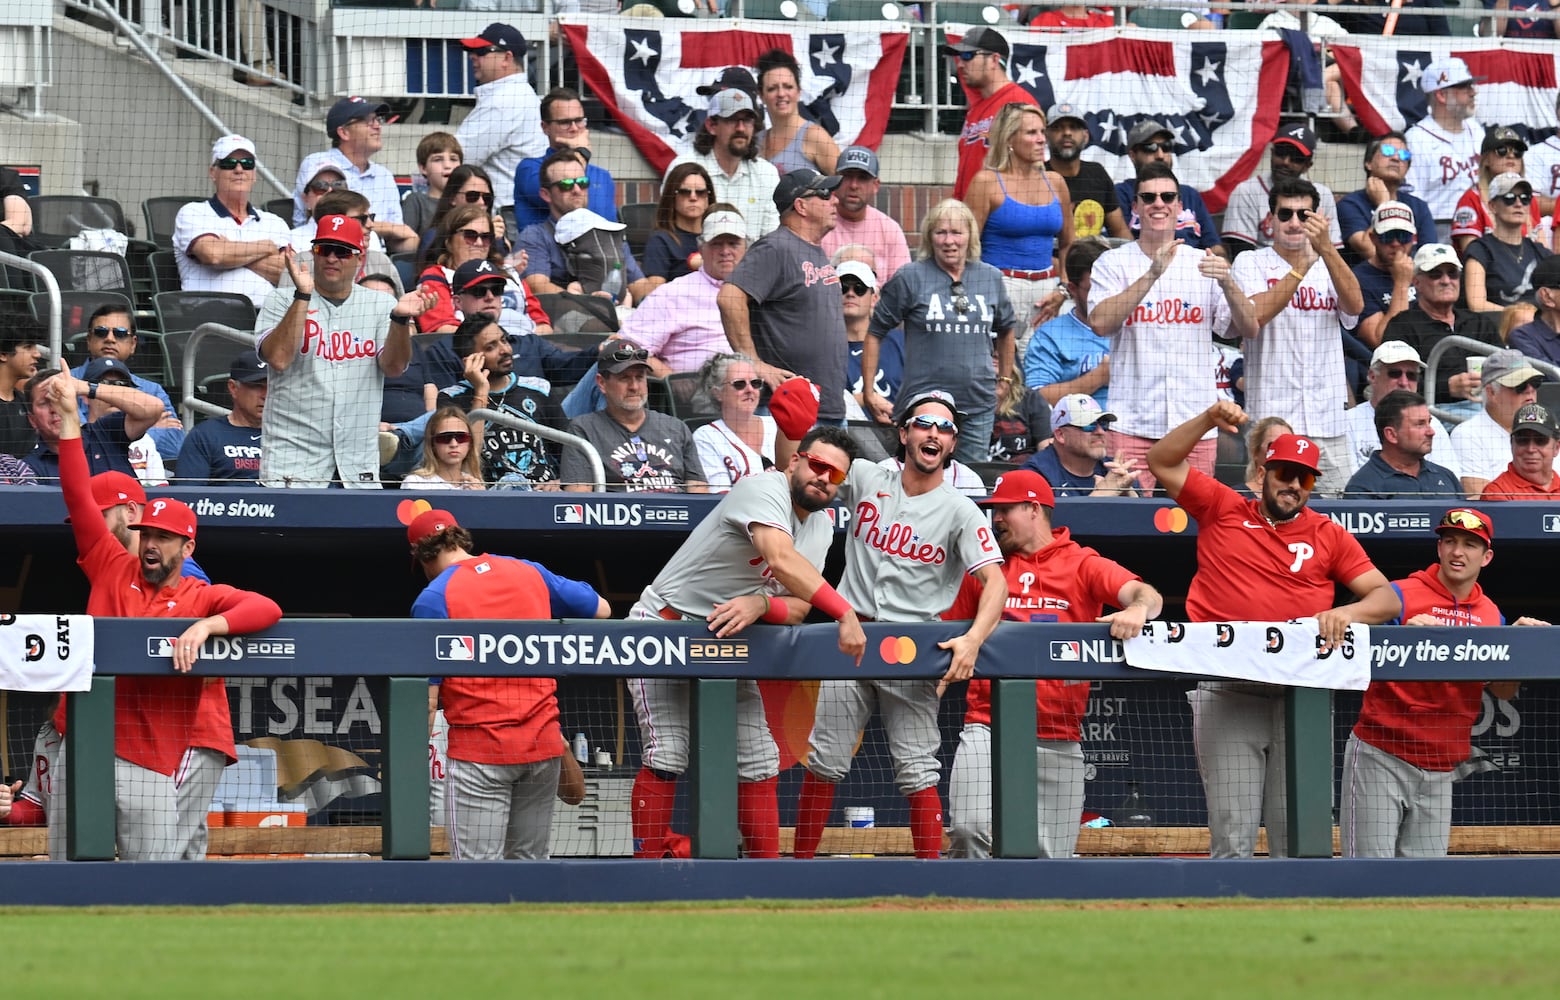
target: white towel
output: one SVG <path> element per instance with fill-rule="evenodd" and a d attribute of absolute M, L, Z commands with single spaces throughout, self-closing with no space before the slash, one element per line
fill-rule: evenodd
<path fill-rule="evenodd" d="M 1143 633 L 1122 643 L 1127 664 L 1144 669 L 1211 676 L 1292 686 L 1342 690 L 1366 690 L 1370 679 L 1370 643 L 1368 625 L 1351 624 L 1346 642 L 1325 656 L 1317 655 L 1317 620 L 1313 617 L 1283 622 L 1249 622 L 1147 623 Z"/>
<path fill-rule="evenodd" d="M 45 693 L 86 691 L 90 689 L 94 662 L 94 625 L 91 616 L 30 614 L 26 615 L 0 615 L 0 689 Z"/>

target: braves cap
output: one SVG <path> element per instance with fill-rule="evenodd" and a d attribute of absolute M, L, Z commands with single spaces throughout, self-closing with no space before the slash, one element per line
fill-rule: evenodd
<path fill-rule="evenodd" d="M 1069 119 L 1088 124 L 1084 114 L 1077 106 L 1069 102 L 1060 102 L 1051 106 L 1046 113 L 1047 124 L 1055 124 L 1060 121 Z"/>
<path fill-rule="evenodd" d="M 240 152 L 246 152 L 253 155 L 256 150 L 255 144 L 241 135 L 232 134 L 223 136 L 216 140 L 212 148 L 211 162 L 214 163 Z"/>
<path fill-rule="evenodd" d="M 143 528 L 158 528 L 194 540 L 196 536 L 196 517 L 192 509 L 180 501 L 167 498 L 158 498 L 144 505 L 140 520 L 129 526 L 131 530 L 139 530 Z"/>
<path fill-rule="evenodd" d="M 566 245 L 593 230 L 600 230 L 610 232 L 620 232 L 626 229 L 626 224 L 611 221 L 587 208 L 579 208 L 568 212 L 558 219 L 555 229 L 555 241 L 561 245 Z"/>
<path fill-rule="evenodd" d="M 513 26 L 502 23 L 491 23 L 476 38 L 461 38 L 461 44 L 468 49 L 483 49 L 491 47 L 514 53 L 523 53 L 527 51 L 527 44 L 521 32 Z"/>
<path fill-rule="evenodd" d="M 338 129 L 345 126 L 358 119 L 374 115 L 388 116 L 392 110 L 387 103 L 373 103 L 361 97 L 354 96 L 341 99 L 332 106 L 326 116 L 325 130 L 328 137 L 335 138 Z"/>
<path fill-rule="evenodd" d="M 1313 156 L 1317 147 L 1317 138 L 1315 132 L 1305 124 L 1296 122 L 1286 125 L 1278 130 L 1273 140 L 1274 144 L 1286 143 L 1294 147 L 1307 157 Z"/>
<path fill-rule="evenodd" d="M 938 47 L 943 55 L 959 55 L 978 52 L 989 52 L 1006 59 L 1010 56 L 1010 46 L 1004 36 L 991 27 L 977 26 L 968 30 L 957 44 L 944 44 Z"/>
<path fill-rule="evenodd" d="M 1512 434 L 1524 429 L 1536 431 L 1552 440 L 1560 438 L 1560 424 L 1547 407 L 1536 403 L 1524 405 L 1516 411 L 1513 419 Z"/>
<path fill-rule="evenodd" d="M 801 168 L 789 172 L 782 176 L 775 190 L 773 198 L 775 204 L 782 214 L 793 209 L 796 199 L 810 195 L 831 193 L 838 187 L 842 179 L 839 175 L 825 176 L 810 168 Z"/>
<path fill-rule="evenodd" d="M 1526 188 L 1531 195 L 1533 189 L 1532 185 L 1523 175 L 1513 172 L 1505 172 L 1494 177 L 1489 183 L 1488 190 L 1489 198 L 1494 199 L 1511 193 L 1519 188 Z"/>
<path fill-rule="evenodd" d="M 1486 356 L 1483 367 L 1481 385 L 1486 388 L 1496 384 L 1506 388 L 1514 388 L 1534 379 L 1543 379 L 1543 373 L 1531 365 L 1520 350 L 1507 348 L 1495 351 Z"/>
<path fill-rule="evenodd" d="M 707 117 L 721 119 L 729 118 L 745 112 L 758 116 L 753 97 L 746 90 L 726 89 L 718 92 L 711 97 Z"/>
<path fill-rule="evenodd" d="M 1457 56 L 1432 61 L 1425 69 L 1420 78 L 1421 90 L 1427 94 L 1443 89 L 1469 83 L 1483 82 L 1487 77 L 1475 77 L 1470 71 L 1465 61 Z"/>
<path fill-rule="evenodd" d="M 847 170 L 858 170 L 873 178 L 878 178 L 880 169 L 878 157 L 873 151 L 863 146 L 853 145 L 842 151 L 837 162 L 836 173 L 841 175 Z"/>
<path fill-rule="evenodd" d="M 735 89 L 747 93 L 751 97 L 757 93 L 758 87 L 756 80 L 747 68 L 739 66 L 731 66 L 723 70 L 712 83 L 695 87 L 695 93 L 701 96 L 712 96 L 725 89 Z"/>
<path fill-rule="evenodd" d="M 1455 250 L 1449 245 L 1441 243 L 1429 243 L 1421 246 L 1416 252 L 1413 259 L 1415 270 L 1422 272 L 1429 272 L 1445 264 L 1451 264 L 1461 271 L 1462 267 Z"/>
<path fill-rule="evenodd" d="M 340 214 L 322 216 L 317 223 L 312 244 L 330 243 L 347 247 L 360 254 L 364 252 L 364 236 L 361 224 L 356 219 Z"/>
<path fill-rule="evenodd" d="M 102 357 L 93 360 L 86 365 L 83 375 L 83 380 L 89 383 L 99 383 L 105 381 L 113 381 L 126 385 L 133 385 L 134 381 L 131 371 L 123 361 L 112 357 Z"/>
<path fill-rule="evenodd" d="M 1396 201 L 1386 201 L 1377 206 L 1372 214 L 1371 230 L 1378 234 L 1394 231 L 1400 231 L 1417 234 L 1417 226 L 1412 209 L 1406 204 Z"/>
<path fill-rule="evenodd" d="M 723 235 L 731 235 L 747 240 L 747 229 L 741 215 L 734 210 L 718 210 L 710 213 L 704 220 L 700 238 L 700 243 L 709 243 Z"/>
<path fill-rule="evenodd" d="M 1319 472 L 1320 450 L 1314 441 L 1301 435 L 1291 434 L 1284 434 L 1275 439 L 1269 446 L 1264 458 L 1264 463 L 1283 462 L 1299 465 L 1315 473 Z"/>
<path fill-rule="evenodd" d="M 927 390 L 910 397 L 902 407 L 896 419 L 896 423 L 901 424 L 905 423 L 920 405 L 929 402 L 935 402 L 945 407 L 952 416 L 956 426 L 961 426 L 967 419 L 967 415 L 956 408 L 954 397 L 943 390 Z"/>
<path fill-rule="evenodd" d="M 848 260 L 835 267 L 836 276 L 840 278 L 851 276 L 865 284 L 870 289 L 875 291 L 878 287 L 878 280 L 873 270 L 865 262 L 858 260 Z"/>
<path fill-rule="evenodd" d="M 452 288 L 457 294 L 466 292 L 474 286 L 487 281 L 507 282 L 507 276 L 487 258 L 468 260 L 456 268 L 452 280 Z"/>
<path fill-rule="evenodd" d="M 255 351 L 251 350 L 241 354 L 232 361 L 230 368 L 230 377 L 233 381 L 243 384 L 262 384 L 267 382 L 270 370 L 268 364 Z"/>
<path fill-rule="evenodd" d="M 1117 419 L 1115 414 L 1104 411 L 1091 395 L 1078 393 L 1063 395 L 1051 411 L 1051 425 L 1053 429 L 1064 426 L 1087 427 L 1100 423 L 1110 424 Z"/>
<path fill-rule="evenodd" d="M 449 528 L 460 527 L 454 515 L 447 511 L 438 509 L 432 509 L 423 512 L 411 521 L 407 529 L 407 537 L 410 545 L 415 546 L 424 539 Z"/>
<path fill-rule="evenodd" d="M 1421 357 L 1415 348 L 1403 341 L 1392 340 L 1382 342 L 1372 354 L 1370 363 L 1371 367 L 1382 366 L 1406 362 L 1411 362 L 1418 365 L 1421 369 L 1425 367 Z"/>
<path fill-rule="evenodd" d="M 1446 512 L 1434 530 L 1439 535 L 1449 531 L 1461 531 L 1479 538 L 1488 546 L 1492 544 L 1493 536 L 1493 525 L 1490 519 L 1481 512 L 1472 508 L 1455 508 Z"/>
<path fill-rule="evenodd" d="M 1507 126 L 1499 126 L 1488 129 L 1481 144 L 1481 154 L 1491 152 L 1502 146 L 1513 146 L 1524 152 L 1528 148 L 1527 144 L 1515 130 Z"/>
<path fill-rule="evenodd" d="M 977 505 L 987 506 L 1034 502 L 1049 508 L 1055 508 L 1054 490 L 1042 474 L 1030 469 L 1017 469 L 1003 473 L 996 481 L 991 496 L 974 501 Z"/>
<path fill-rule="evenodd" d="M 1128 135 L 1127 147 L 1131 149 L 1151 141 L 1158 136 L 1164 135 L 1174 139 L 1174 132 L 1164 123 L 1154 119 L 1146 119 L 1133 126 Z"/>

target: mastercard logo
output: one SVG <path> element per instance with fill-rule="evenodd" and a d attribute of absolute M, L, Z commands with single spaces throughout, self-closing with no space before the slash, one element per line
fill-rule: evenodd
<path fill-rule="evenodd" d="M 1185 510 L 1179 507 L 1157 509 L 1154 515 L 1153 522 L 1156 529 L 1162 533 L 1183 533 L 1189 525 L 1189 518 Z"/>
<path fill-rule="evenodd" d="M 895 637 L 891 636 L 882 640 L 879 649 L 880 656 L 886 664 L 901 664 L 908 665 L 915 660 L 917 653 L 917 648 L 914 640 L 907 636 Z"/>

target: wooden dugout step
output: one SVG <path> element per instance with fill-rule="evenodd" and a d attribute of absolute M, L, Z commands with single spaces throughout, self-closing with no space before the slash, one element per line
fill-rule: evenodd
<path fill-rule="evenodd" d="M 210 852 L 212 856 L 227 857 L 282 855 L 379 855 L 382 835 L 379 827 L 324 826 L 287 828 L 214 828 L 210 830 Z M 1081 829 L 1076 853 L 1083 856 L 1205 855 L 1208 842 L 1207 828 L 1160 827 Z M 1455 855 L 1560 854 L 1560 826 L 1469 826 L 1452 828 L 1449 853 Z M 885 827 L 864 829 L 826 828 L 819 850 L 819 855 L 862 855 L 907 856 L 913 853 L 908 828 Z M 47 854 L 46 831 L 41 828 L 0 828 L 0 858 L 29 858 Z M 444 828 L 432 828 L 431 844 L 434 856 L 448 855 L 448 846 Z M 794 829 L 781 828 L 781 853 L 792 851 Z M 1258 836 L 1257 854 L 1266 854 L 1265 835 Z M 1334 829 L 1334 852 L 1338 852 L 1338 834 Z"/>

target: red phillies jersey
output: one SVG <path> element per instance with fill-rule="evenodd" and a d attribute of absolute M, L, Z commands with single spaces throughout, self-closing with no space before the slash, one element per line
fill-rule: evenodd
<path fill-rule="evenodd" d="M 982 169 L 988 152 L 988 133 L 996 115 L 1008 103 L 1025 103 L 1038 106 L 1038 102 L 1026 89 L 1011 81 L 987 98 L 980 100 L 973 91 L 965 88 L 969 106 L 958 143 L 958 161 L 953 197 L 962 199 L 975 175 Z M 1051 266 L 1050 261 L 1036 262 L 1035 267 L 1042 270 Z"/>
<path fill-rule="evenodd" d="M 210 749 L 224 754 L 229 764 L 235 763 L 237 759 L 232 717 L 224 678 L 207 679 L 201 692 L 190 743 L 193 748 Z"/>
<path fill-rule="evenodd" d="M 1142 578 L 1094 551 L 1071 540 L 1067 528 L 1053 529 L 1053 542 L 1029 556 L 1012 555 L 1002 567 L 1009 589 L 1003 612 L 1004 620 L 1024 622 L 1094 622 L 1102 613 L 1104 605 L 1116 606 L 1122 587 Z M 1079 741 L 1090 688 L 1087 682 L 1054 679 L 1036 681 L 1038 740 Z M 976 679 L 969 682 L 965 723 L 990 724 L 990 681 Z M 955 620 L 973 619 L 983 588 L 975 578 L 966 576 L 952 608 L 942 617 Z"/>
<path fill-rule="evenodd" d="M 1545 486 L 1538 486 L 1519 475 L 1509 462 L 1507 469 L 1486 485 L 1479 498 L 1482 501 L 1499 501 L 1529 499 L 1538 499 L 1551 500 L 1560 489 L 1560 473 L 1551 473 L 1550 482 Z"/>
<path fill-rule="evenodd" d="M 1260 512 L 1258 500 L 1246 500 L 1216 480 L 1194 469 L 1190 471 L 1178 502 L 1198 523 L 1197 569 L 1189 589 L 1186 605 L 1189 621 L 1276 621 L 1313 615 L 1334 606 L 1335 583 L 1344 584 L 1375 568 L 1356 539 L 1325 516 L 1306 508 L 1288 522 L 1271 526 Z"/>
<path fill-rule="evenodd" d="M 281 611 L 274 601 L 257 594 L 182 576 L 155 590 L 143 577 L 138 561 L 108 529 L 90 493 L 88 466 L 79 438 L 60 441 L 61 484 L 78 550 L 78 563 L 92 584 L 86 611 L 95 617 L 202 618 L 219 614 L 227 619 L 231 635 L 265 629 L 280 619 Z M 139 677 L 123 676 L 116 680 L 115 752 L 118 757 L 162 774 L 172 776 L 191 740 L 206 678 L 198 676 Z M 232 746 L 231 729 L 226 744 Z M 223 714 L 227 718 L 224 693 Z"/>
<path fill-rule="evenodd" d="M 1483 681 L 1463 682 L 1372 682 L 1364 696 L 1359 719 L 1352 731 L 1359 739 L 1416 767 L 1431 771 L 1449 771 L 1471 755 L 1471 729 L 1482 708 Z M 1497 607 L 1476 584 L 1467 601 L 1459 601 L 1442 586 L 1437 565 L 1392 584 L 1402 598 L 1403 616 L 1392 624 L 1400 624 L 1420 614 L 1432 614 L 1442 626 L 1502 625 L 1505 621 Z"/>

